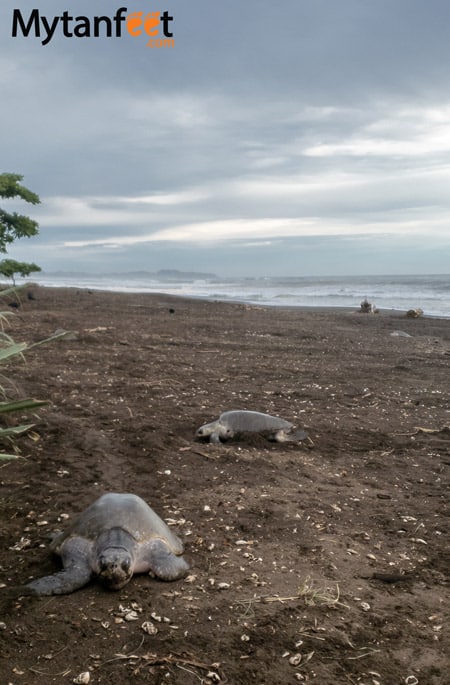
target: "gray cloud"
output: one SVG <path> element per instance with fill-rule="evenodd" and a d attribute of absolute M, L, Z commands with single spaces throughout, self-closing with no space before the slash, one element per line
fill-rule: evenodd
<path fill-rule="evenodd" d="M 443 0 L 380 0 L 374 4 L 357 0 L 285 0 L 277 5 L 265 0 L 214 2 L 207 0 L 172 0 L 168 6 L 173 15 L 174 49 L 149 49 L 137 37 L 77 39 L 57 36 L 44 48 L 37 38 L 11 38 L 11 16 L 16 6 L 29 13 L 24 3 L 8 0 L 0 8 L 0 86 L 1 92 L 2 170 L 24 173 L 26 184 L 41 195 L 42 205 L 29 210 L 42 226 L 39 238 L 14 244 L 10 255 L 39 262 L 45 269 L 64 267 L 99 270 L 168 267 L 205 270 L 205 259 L 221 273 L 281 273 L 298 268 L 305 253 L 312 273 L 341 273 L 362 266 L 378 272 L 401 265 L 403 269 L 437 272 L 443 268 L 442 252 L 450 251 L 448 186 L 450 173 L 449 4 Z M 77 15 L 112 14 L 119 7 L 103 0 L 96 3 L 48 1 L 40 11 L 50 17 L 66 9 Z M 135 1 L 128 11 L 146 9 Z"/>

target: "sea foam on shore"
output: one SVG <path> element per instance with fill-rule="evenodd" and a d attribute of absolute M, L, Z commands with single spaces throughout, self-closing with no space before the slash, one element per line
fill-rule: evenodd
<path fill-rule="evenodd" d="M 48 287 L 72 287 L 134 293 L 140 292 L 161 293 L 226 301 L 237 301 L 268 306 L 283 306 L 342 307 L 358 308 L 362 299 L 366 298 L 380 309 L 406 310 L 421 308 L 426 315 L 450 317 L 450 275 L 414 276 L 358 276 L 262 278 L 223 278 L 211 275 L 177 273 L 160 275 L 145 272 L 108 274 L 48 273 L 43 272 L 33 277 L 35 282 Z"/>

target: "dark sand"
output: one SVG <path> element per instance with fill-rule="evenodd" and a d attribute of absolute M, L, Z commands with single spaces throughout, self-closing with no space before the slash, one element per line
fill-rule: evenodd
<path fill-rule="evenodd" d="M 273 309 L 157 296 L 36 288 L 34 301 L 25 300 L 9 331 L 16 340 L 37 341 L 62 328 L 77 331 L 77 337 L 31 349 L 24 362 L 10 366 L 18 395 L 50 400 L 52 405 L 37 412 L 34 431 L 18 442 L 24 458 L 0 467 L 1 548 L 0 682 L 14 685 L 70 683 L 81 673 L 90 670 L 90 683 L 275 685 L 303 682 L 325 685 L 445 685 L 450 677 L 448 495 L 450 457 L 449 402 L 450 320 L 408 319 L 400 313 L 365 315 L 336 310 Z M 64 525 L 63 514 L 72 517 L 105 491 L 128 491 L 141 495 L 184 538 L 192 575 L 186 580 L 167 584 L 140 574 L 117 594 L 94 583 L 71 595 L 42 599 L 14 598 L 14 587 L 60 567 L 48 550 L 48 534 Z M 255 437 L 223 446 L 199 443 L 194 437 L 196 427 L 232 407 L 271 412 L 307 429 L 313 445 L 277 445 Z M 149 636 L 140 626 L 150 620 L 159 632 Z M 138 620 L 123 620 L 131 608 Z M 391 337 L 399 329 L 413 337 Z"/>

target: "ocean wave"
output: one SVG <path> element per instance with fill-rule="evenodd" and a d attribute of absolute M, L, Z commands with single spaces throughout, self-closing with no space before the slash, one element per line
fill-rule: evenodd
<path fill-rule="evenodd" d="M 271 306 L 311 306 L 359 308 L 361 301 L 366 298 L 379 308 L 404 310 L 420 308 L 428 315 L 450 317 L 450 276 L 439 275 L 435 276 L 338 277 L 228 278 L 216 277 L 212 279 L 199 278 L 179 279 L 175 281 L 159 280 L 141 273 L 135 276 L 116 274 L 101 275 L 87 274 L 43 274 L 36 275 L 35 282 L 51 287 L 74 287 L 82 289 L 107 290 L 117 292 L 136 293 L 140 292 L 159 293 L 228 301 L 238 301 Z"/>

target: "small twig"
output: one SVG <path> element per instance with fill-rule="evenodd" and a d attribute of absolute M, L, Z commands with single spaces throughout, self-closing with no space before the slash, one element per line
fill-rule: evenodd
<path fill-rule="evenodd" d="M 219 456 L 206 453 L 199 450 L 192 450 L 193 453 L 206 458 L 209 459 L 215 460 L 219 459 Z"/>
<path fill-rule="evenodd" d="M 67 669 L 63 671 L 56 673 L 53 674 L 48 672 L 42 671 L 35 668 L 30 667 L 28 670 L 31 672 L 41 675 L 46 676 L 55 677 L 64 676 L 68 675 L 71 671 L 71 669 Z"/>
<path fill-rule="evenodd" d="M 314 590 L 312 581 L 309 585 L 308 578 L 299 590 L 298 594 L 294 596 L 286 596 L 282 597 L 278 596 L 260 596 L 254 597 L 248 600 L 237 602 L 239 604 L 247 605 L 248 609 L 254 603 L 271 603 L 278 602 L 282 603 L 290 601 L 295 601 L 303 598 L 307 602 L 311 602 L 318 601 L 324 604 L 332 606 L 338 605 L 347 608 L 347 605 L 339 601 L 340 595 L 339 586 L 336 585 L 336 597 L 326 594 L 326 589 L 322 590 Z"/>
<path fill-rule="evenodd" d="M 367 651 L 363 654 L 356 656 L 351 657 L 347 657 L 348 660 L 357 660 L 371 655 L 375 653 L 380 653 L 381 651 L 382 650 L 371 649 L 367 647 L 362 649 L 369 650 L 370 651 Z"/>
<path fill-rule="evenodd" d="M 311 633 L 305 632 L 299 632 L 298 634 L 306 637 L 310 639 L 316 639 L 320 641 L 325 641 L 326 639 L 326 638 L 310 634 Z"/>
<path fill-rule="evenodd" d="M 181 670 L 185 671 L 196 677 L 201 682 L 203 682 L 203 677 L 199 676 L 196 672 L 189 669 L 177 663 L 176 662 L 175 666 Z"/>

